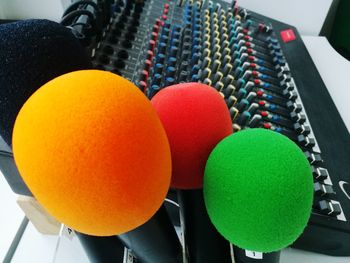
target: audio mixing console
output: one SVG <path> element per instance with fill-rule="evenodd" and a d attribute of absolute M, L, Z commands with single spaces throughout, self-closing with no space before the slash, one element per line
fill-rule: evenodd
<path fill-rule="evenodd" d="M 173 84 L 187 82 L 199 82 L 207 84 L 220 92 L 224 97 L 232 119 L 232 127 L 234 131 L 258 127 L 272 130 L 285 135 L 298 144 L 309 161 L 312 168 L 314 179 L 314 203 L 311 219 L 303 235 L 294 243 L 293 247 L 331 255 L 350 255 L 350 205 L 348 183 L 350 179 L 350 136 L 297 31 L 294 27 L 271 19 L 237 6 L 236 0 L 231 3 L 221 1 L 163 0 L 119 1 L 110 4 L 111 12 L 104 15 L 105 21 L 98 21 L 96 10 L 86 3 L 77 4 L 74 8 L 90 10 L 94 14 L 95 19 L 83 14 L 79 16 L 71 16 L 63 20 L 64 26 L 70 26 L 92 55 L 95 68 L 110 71 L 121 75 L 135 83 L 148 98 L 152 98 L 160 89 Z M 30 194 L 18 175 L 12 160 L 11 150 L 3 144 L 1 159 L 2 170 L 8 177 L 12 176 L 12 187 L 15 192 L 23 194 Z"/>

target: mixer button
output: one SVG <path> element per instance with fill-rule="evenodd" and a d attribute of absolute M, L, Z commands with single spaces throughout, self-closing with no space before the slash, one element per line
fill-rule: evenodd
<path fill-rule="evenodd" d="M 312 166 L 311 169 L 312 167 L 312 173 L 314 178 L 319 181 L 323 181 L 327 179 L 328 177 L 329 179 L 329 175 L 328 172 L 325 168 Z"/>
<path fill-rule="evenodd" d="M 341 214 L 341 209 L 340 205 L 336 203 L 336 204 L 329 202 L 331 201 L 325 200 L 323 200 L 318 202 L 317 207 L 320 213 L 325 215 L 336 216 L 340 214 Z"/>

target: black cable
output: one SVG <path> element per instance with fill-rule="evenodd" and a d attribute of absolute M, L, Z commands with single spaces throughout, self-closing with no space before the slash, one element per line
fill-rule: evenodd
<path fill-rule="evenodd" d="M 94 15 L 91 11 L 85 10 L 75 10 L 66 15 L 61 19 L 60 24 L 64 25 L 65 26 L 69 26 L 69 23 L 68 25 L 65 23 L 68 23 L 72 21 L 72 20 L 78 16 L 83 15 L 87 15 L 91 20 L 91 21 L 95 23 L 91 25 L 94 27 L 95 25 L 96 19 Z"/>
<path fill-rule="evenodd" d="M 62 16 L 63 17 L 67 15 L 69 13 L 76 9 L 79 5 L 84 4 L 92 6 L 95 9 L 96 13 L 99 13 L 99 6 L 94 2 L 90 0 L 81 0 L 73 3 L 69 6 L 67 8 L 64 12 Z"/>
<path fill-rule="evenodd" d="M 73 11 L 62 18 L 60 23 L 65 26 L 73 27 L 72 26 L 71 24 L 75 18 L 80 16 L 83 15 L 87 15 L 89 20 L 90 20 L 90 23 L 84 23 L 83 28 L 87 31 L 83 32 L 83 31 L 79 33 L 85 36 L 82 38 L 81 39 L 82 43 L 85 42 L 83 39 L 86 38 L 87 43 L 84 43 L 85 44 L 90 42 L 91 33 L 93 35 L 97 35 L 99 32 L 99 28 L 97 28 L 97 24 L 96 18 L 92 12 L 88 10 L 75 10 Z"/>
<path fill-rule="evenodd" d="M 79 26 L 78 25 L 87 27 L 87 29 L 91 29 L 90 24 L 88 24 L 81 22 L 77 22 L 75 23 L 70 25 L 70 27 L 74 28 L 75 26 Z"/>
<path fill-rule="evenodd" d="M 91 45 L 89 44 L 93 37 L 99 39 L 102 35 L 103 28 L 104 24 L 104 19 L 109 21 L 108 17 L 109 11 L 104 9 L 106 9 L 106 1 L 96 0 L 78 0 L 67 7 L 63 14 L 60 24 L 70 28 L 74 34 L 84 46 Z"/>

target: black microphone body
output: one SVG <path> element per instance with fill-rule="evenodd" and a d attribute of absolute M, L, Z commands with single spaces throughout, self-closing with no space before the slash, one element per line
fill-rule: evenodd
<path fill-rule="evenodd" d="M 122 263 L 124 258 L 124 246 L 116 236 L 112 236 L 100 237 L 88 235 L 75 231 L 75 232 L 87 255 L 91 263 L 111 263 L 115 262 L 118 263 Z"/>
<path fill-rule="evenodd" d="M 220 235 L 211 222 L 207 213 L 204 202 L 203 193 L 203 189 L 198 189 L 196 190 L 178 190 L 178 199 L 182 215 L 184 219 L 184 233 L 185 241 L 191 263 L 210 263 L 214 262 L 227 263 L 231 263 L 230 243 Z"/>
<path fill-rule="evenodd" d="M 182 247 L 168 214 L 164 205 L 162 205 L 155 215 L 144 224 L 133 230 L 118 236 L 125 246 L 132 250 L 135 255 L 137 256 L 138 262 L 145 263 L 183 263 Z"/>

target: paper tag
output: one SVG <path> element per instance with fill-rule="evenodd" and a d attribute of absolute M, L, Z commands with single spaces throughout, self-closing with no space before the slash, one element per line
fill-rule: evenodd
<path fill-rule="evenodd" d="M 249 251 L 250 250 L 245 250 L 245 253 L 247 257 L 255 259 L 263 259 L 263 253 L 259 252 Z"/>

